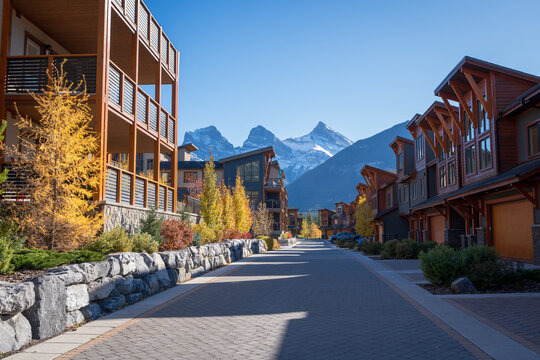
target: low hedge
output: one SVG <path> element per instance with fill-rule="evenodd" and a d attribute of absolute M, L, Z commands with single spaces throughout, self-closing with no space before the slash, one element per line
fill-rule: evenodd
<path fill-rule="evenodd" d="M 364 252 L 364 254 L 369 255 L 378 255 L 381 253 L 383 245 L 379 242 L 363 240 L 358 246 L 358 250 Z"/>
<path fill-rule="evenodd" d="M 280 245 L 278 241 L 268 236 L 257 236 L 257 238 L 264 240 L 266 244 L 267 248 L 268 251 L 280 249 Z"/>
<path fill-rule="evenodd" d="M 60 252 L 37 249 L 25 249 L 15 251 L 11 260 L 12 270 L 40 270 L 59 266 L 69 264 L 88 262 L 101 261 L 105 259 L 104 255 L 97 252 L 86 250 L 76 250 L 65 252 Z"/>

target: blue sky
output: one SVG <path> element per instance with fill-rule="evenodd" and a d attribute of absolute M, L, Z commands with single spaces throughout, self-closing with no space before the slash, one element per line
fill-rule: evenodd
<path fill-rule="evenodd" d="M 281 138 L 294 137 L 306 134 L 321 120 L 353 140 L 368 137 L 396 123 L 410 119 L 416 113 L 423 113 L 434 100 L 433 90 L 465 54 L 538 75 L 540 71 L 540 53 L 538 25 L 539 0 L 485 1 L 463 0 L 442 1 L 276 0 L 145 0 L 147 5 L 181 53 L 180 69 L 181 77 L 179 100 L 180 121 L 179 140 L 183 142 L 184 131 L 214 125 L 235 145 L 240 145 L 254 126 L 263 125 Z"/>

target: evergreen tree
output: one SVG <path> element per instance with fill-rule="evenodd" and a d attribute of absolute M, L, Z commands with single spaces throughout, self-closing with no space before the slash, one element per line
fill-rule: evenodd
<path fill-rule="evenodd" d="M 140 227 L 139 231 L 142 233 L 146 233 L 152 236 L 152 238 L 160 244 L 162 243 L 161 232 L 161 227 L 163 219 L 159 218 L 155 208 L 151 207 L 149 212 L 147 214 L 146 218 L 142 219 L 140 223 Z"/>

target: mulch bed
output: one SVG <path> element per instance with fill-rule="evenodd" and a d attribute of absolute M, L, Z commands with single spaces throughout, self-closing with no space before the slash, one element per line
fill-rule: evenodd
<path fill-rule="evenodd" d="M 499 287 L 484 291 L 479 291 L 475 294 L 486 294 L 519 293 L 540 293 L 540 283 L 528 279 L 519 283 L 503 285 Z M 417 284 L 421 287 L 435 295 L 452 295 L 457 294 L 450 289 L 450 288 L 442 286 L 438 286 L 431 284 Z"/>
<path fill-rule="evenodd" d="M 15 272 L 11 274 L 0 274 L 0 281 L 8 282 L 12 283 L 23 282 L 43 274 L 43 273 L 47 272 L 47 269 L 43 270 L 22 270 Z"/>

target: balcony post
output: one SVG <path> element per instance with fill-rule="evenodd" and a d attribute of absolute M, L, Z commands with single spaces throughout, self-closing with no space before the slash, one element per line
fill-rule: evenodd
<path fill-rule="evenodd" d="M 12 21 L 12 9 L 11 0 L 3 0 L 2 19 L 1 37 L 0 50 L 0 74 L 6 75 L 7 71 L 7 56 L 9 56 L 10 50 L 10 45 Z M 0 119 L 7 119 L 7 108 L 5 100 L 5 81 L 0 81 Z M 6 138 L 12 135 L 6 133 L 4 139 L 1 143 L 5 144 Z M 4 159 L 4 152 L 0 150 L 0 156 Z"/>
<path fill-rule="evenodd" d="M 135 83 L 134 92 L 133 110 L 134 114 L 133 123 L 130 128 L 130 144 L 128 160 L 129 162 L 129 170 L 134 174 L 136 174 L 137 139 L 138 134 L 137 125 L 138 127 L 137 115 L 137 109 L 138 79 L 139 55 L 139 41 L 138 26 L 136 32 L 132 37 L 132 55 L 131 74 Z M 135 198 L 135 186 L 133 186 L 131 190 L 131 203 L 134 204 Z"/>

